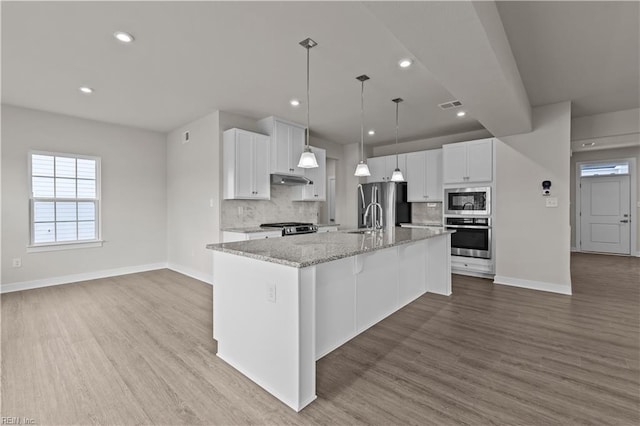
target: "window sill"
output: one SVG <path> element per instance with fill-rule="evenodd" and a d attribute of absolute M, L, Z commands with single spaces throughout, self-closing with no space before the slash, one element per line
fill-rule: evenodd
<path fill-rule="evenodd" d="M 68 250 L 88 248 L 102 247 L 104 240 L 97 240 L 95 241 L 80 242 L 58 243 L 49 244 L 33 245 L 27 246 L 27 253 L 43 252 L 64 250 Z"/>

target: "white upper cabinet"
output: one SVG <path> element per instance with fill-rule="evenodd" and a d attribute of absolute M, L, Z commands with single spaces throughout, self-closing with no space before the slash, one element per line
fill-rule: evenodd
<path fill-rule="evenodd" d="M 367 177 L 367 183 L 390 181 L 392 174 L 396 167 L 396 154 L 393 155 L 368 158 L 367 161 L 371 175 L 372 176 Z M 398 154 L 398 166 L 402 172 L 406 180 L 406 162 L 407 154 Z"/>
<path fill-rule="evenodd" d="M 493 138 L 443 145 L 443 183 L 447 184 L 454 183 L 489 182 L 493 180 Z"/>
<path fill-rule="evenodd" d="M 270 173 L 277 173 L 293 175 L 304 175 L 304 169 L 297 167 L 299 160 L 304 148 L 305 142 L 305 127 L 276 117 L 268 117 L 258 122 L 259 128 L 271 137 Z"/>
<path fill-rule="evenodd" d="M 268 162 L 264 160 L 270 156 L 270 140 L 268 136 L 234 128 L 223 132 L 223 199 L 257 199 L 266 200 L 270 199 L 270 178 Z"/>
<path fill-rule="evenodd" d="M 319 167 L 304 169 L 304 175 L 313 182 L 307 185 L 303 185 L 297 186 L 298 192 L 295 201 L 326 201 L 326 150 L 314 147 L 310 147 L 312 152 L 315 154 Z"/>
<path fill-rule="evenodd" d="M 443 197 L 442 170 L 442 149 L 430 150 L 411 153 L 406 155 L 406 171 L 405 178 L 407 182 L 408 198 L 408 202 L 421 202 L 442 201 Z"/>

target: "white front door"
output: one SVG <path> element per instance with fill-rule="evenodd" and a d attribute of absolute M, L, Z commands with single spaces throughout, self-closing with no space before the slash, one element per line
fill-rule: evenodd
<path fill-rule="evenodd" d="M 630 179 L 628 175 L 593 177 L 582 177 L 580 185 L 581 195 L 581 250 L 606 253 L 625 254 L 630 254 Z"/>

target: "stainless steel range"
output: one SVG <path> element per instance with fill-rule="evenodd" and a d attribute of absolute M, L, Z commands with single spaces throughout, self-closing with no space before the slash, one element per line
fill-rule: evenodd
<path fill-rule="evenodd" d="M 318 231 L 318 227 L 311 223 L 289 222 L 284 222 L 280 223 L 271 223 L 261 224 L 260 227 L 263 228 L 277 229 L 278 228 L 282 229 L 282 235 L 285 236 L 301 234 L 314 233 Z"/>

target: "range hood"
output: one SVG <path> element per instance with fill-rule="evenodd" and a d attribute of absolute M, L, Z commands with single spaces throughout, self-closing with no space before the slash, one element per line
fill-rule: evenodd
<path fill-rule="evenodd" d="M 293 186 L 296 185 L 303 185 L 312 184 L 313 182 L 309 179 L 303 176 L 296 175 L 278 174 L 271 174 L 271 180 L 272 184 L 285 185 Z"/>

